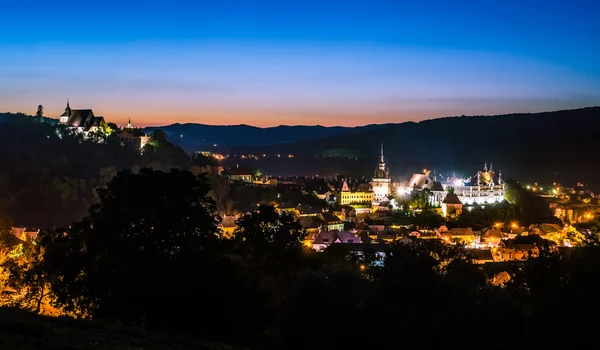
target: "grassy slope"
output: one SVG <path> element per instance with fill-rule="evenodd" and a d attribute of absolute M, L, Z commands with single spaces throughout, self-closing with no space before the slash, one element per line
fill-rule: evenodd
<path fill-rule="evenodd" d="M 72 319 L 67 317 L 56 318 L 39 315 L 22 310 L 2 307 L 0 311 L 0 349 L 43 349 L 47 350 L 56 349 L 190 349 L 213 350 L 233 350 L 234 348 L 220 344 L 201 342 L 194 339 L 176 335 L 150 333 L 138 328 L 129 328 L 108 326 L 98 323 Z"/>

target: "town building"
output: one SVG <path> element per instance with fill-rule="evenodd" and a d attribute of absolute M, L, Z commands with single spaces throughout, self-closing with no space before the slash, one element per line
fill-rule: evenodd
<path fill-rule="evenodd" d="M 503 201 L 505 193 L 504 184 L 501 172 L 496 176 L 491 164 L 489 170 L 485 163 L 483 170 L 478 172 L 472 177 L 465 180 L 459 179 L 455 179 L 451 182 L 447 182 L 443 184 L 445 189 L 451 187 L 464 206 L 480 205 L 491 204 Z"/>
<path fill-rule="evenodd" d="M 351 191 L 346 181 L 344 181 L 342 188 L 338 197 L 338 204 L 343 205 L 357 205 L 355 204 L 364 205 L 371 205 L 374 199 L 374 195 L 373 191 Z"/>
<path fill-rule="evenodd" d="M 76 133 L 80 133 L 86 136 L 91 132 L 97 132 L 102 125 L 106 124 L 104 118 L 100 116 L 95 116 L 91 109 L 71 109 L 68 100 L 64 113 L 59 118 L 59 123 L 65 126 Z"/>
<path fill-rule="evenodd" d="M 487 229 L 482 236 L 483 240 L 484 240 L 486 245 L 490 247 L 497 247 L 500 243 L 502 240 L 510 238 L 507 235 L 503 234 L 500 230 L 496 229 Z"/>
<path fill-rule="evenodd" d="M 391 183 L 391 179 L 389 173 L 389 171 L 386 167 L 383 150 L 383 142 L 381 145 L 381 150 L 380 161 L 373 177 L 372 180 L 373 202 L 373 206 L 376 207 L 383 202 L 389 202 L 390 189 Z"/>
<path fill-rule="evenodd" d="M 244 167 L 239 167 L 239 165 L 228 170 L 228 172 L 230 180 L 235 181 L 240 181 L 250 183 L 254 181 L 254 178 L 252 169 Z"/>
<path fill-rule="evenodd" d="M 319 251 L 323 250 L 330 246 L 331 244 L 338 243 L 358 244 L 362 243 L 361 238 L 350 232 L 344 231 L 339 231 L 336 230 L 332 231 L 322 231 L 317 235 L 312 243 L 312 249 Z"/>
<path fill-rule="evenodd" d="M 442 202 L 442 212 L 444 217 L 451 216 L 459 216 L 462 212 L 463 205 L 458 196 L 454 193 L 448 193 Z"/>
<path fill-rule="evenodd" d="M 133 147 L 141 152 L 143 152 L 144 147 L 151 141 L 151 137 L 146 134 L 142 129 L 134 129 L 129 118 L 128 123 L 126 128 L 122 128 L 118 134 L 119 139 L 124 142 L 133 146 Z"/>
<path fill-rule="evenodd" d="M 471 227 L 463 228 L 458 228 L 453 228 L 449 230 L 444 230 L 440 229 L 440 235 L 445 241 L 450 242 L 456 242 L 464 244 L 470 244 L 475 243 L 475 234 Z"/>
<path fill-rule="evenodd" d="M 495 260 L 502 261 L 511 261 L 515 260 L 520 261 L 526 260 L 531 257 L 533 258 L 538 257 L 540 252 L 539 248 L 536 244 L 532 243 L 518 243 L 514 240 L 502 240 L 498 246 L 498 248 L 495 252 Z"/>
<path fill-rule="evenodd" d="M 417 190 L 427 190 L 430 192 L 429 199 L 429 205 L 433 207 L 441 207 L 446 194 L 446 191 L 443 186 L 441 182 L 435 180 L 435 175 L 433 179 L 427 174 L 413 174 L 407 185 L 400 189 L 401 192 L 403 189 L 403 194 L 409 195 L 412 191 Z"/>
<path fill-rule="evenodd" d="M 344 221 L 335 215 L 331 213 L 327 212 L 321 212 L 320 216 L 323 222 L 323 229 L 326 231 L 332 231 L 336 230 L 339 231 L 343 231 L 344 229 Z"/>

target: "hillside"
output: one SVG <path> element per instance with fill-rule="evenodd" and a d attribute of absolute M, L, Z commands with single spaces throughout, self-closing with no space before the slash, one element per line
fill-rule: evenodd
<path fill-rule="evenodd" d="M 265 146 L 293 142 L 297 142 L 342 135 L 347 135 L 381 129 L 386 125 L 370 125 L 358 127 L 335 127 L 313 126 L 282 126 L 262 128 L 246 125 L 235 125 L 227 126 L 196 124 L 176 124 L 166 126 L 144 128 L 149 133 L 157 129 L 163 130 L 170 140 L 188 151 L 211 150 L 215 143 L 220 149 L 238 146 Z"/>
<path fill-rule="evenodd" d="M 56 131 L 55 126 L 23 114 L 5 114 L 0 116 L 0 219 L 4 214 L 16 225 L 40 228 L 69 225 L 86 214 L 90 205 L 96 202 L 95 188 L 103 186 L 119 169 L 137 169 L 150 166 L 156 169 L 189 168 L 191 160 L 185 152 L 167 142 L 159 142 L 157 147 L 141 155 L 139 151 L 123 143 L 114 135 L 110 137 L 103 143 L 85 142 L 74 136 L 60 136 Z"/>
<path fill-rule="evenodd" d="M 322 139 L 291 143 L 266 147 L 243 147 L 236 151 L 263 153 L 288 153 L 309 159 L 319 155 L 363 158 L 372 166 L 362 170 L 362 175 L 370 175 L 379 157 L 380 142 L 384 143 L 386 161 L 395 176 L 405 176 L 424 168 L 435 169 L 439 171 L 463 171 L 467 173 L 476 171 L 486 162 L 493 162 L 496 169 L 501 169 L 507 176 L 534 180 L 538 177 L 549 179 L 556 177 L 564 181 L 584 181 L 595 180 L 600 161 L 595 133 L 600 127 L 600 106 L 580 109 L 530 114 L 516 114 L 493 116 L 451 117 L 415 122 L 387 125 L 375 130 L 371 130 L 348 137 L 343 135 L 332 136 Z M 311 162 L 303 162 L 300 168 L 313 175 L 318 169 L 313 169 Z M 266 163 L 263 167 L 268 173 L 278 173 L 277 165 Z M 351 171 L 352 163 L 346 168 Z M 292 168 L 285 172 L 294 172 Z"/>
<path fill-rule="evenodd" d="M 26 350 L 45 349 L 174 349 L 230 350 L 234 348 L 220 344 L 201 342 L 192 338 L 169 334 L 152 333 L 138 328 L 119 327 L 62 317 L 57 318 L 39 315 L 22 310 L 3 307 L 0 311 L 0 348 L 7 349 L 22 349 Z"/>

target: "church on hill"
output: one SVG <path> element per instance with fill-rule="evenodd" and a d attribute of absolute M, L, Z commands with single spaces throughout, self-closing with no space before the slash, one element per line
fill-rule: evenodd
<path fill-rule="evenodd" d="M 64 113 L 59 118 L 59 123 L 66 126 L 70 129 L 78 133 L 82 133 L 85 137 L 90 132 L 98 131 L 99 127 L 106 122 L 102 116 L 95 116 L 91 109 L 71 109 L 68 100 Z"/>

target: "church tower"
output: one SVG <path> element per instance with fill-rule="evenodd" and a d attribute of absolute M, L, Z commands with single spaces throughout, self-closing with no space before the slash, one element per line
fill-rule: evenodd
<path fill-rule="evenodd" d="M 391 181 L 389 174 L 386 168 L 383 150 L 383 144 L 382 142 L 381 147 L 380 161 L 372 180 L 373 193 L 374 197 L 373 202 L 374 205 L 379 205 L 381 202 L 388 201 L 388 197 L 390 193 L 390 189 Z"/>
<path fill-rule="evenodd" d="M 64 113 L 60 116 L 59 121 L 61 124 L 65 124 L 69 121 L 68 120 L 72 113 L 69 103 L 69 101 L 67 98 L 67 104 Z"/>
<path fill-rule="evenodd" d="M 131 121 L 129 117 L 128 123 L 126 127 L 127 129 L 131 129 L 132 127 Z"/>

